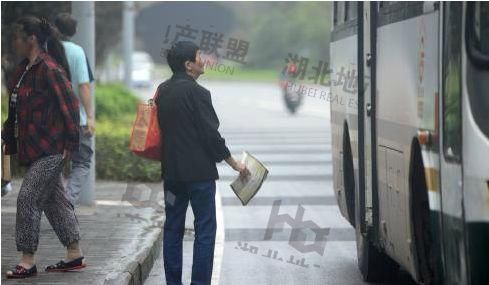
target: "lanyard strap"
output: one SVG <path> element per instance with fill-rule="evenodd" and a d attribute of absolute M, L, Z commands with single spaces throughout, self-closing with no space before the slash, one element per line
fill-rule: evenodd
<path fill-rule="evenodd" d="M 15 119 L 14 134 L 15 138 L 19 137 L 18 136 L 18 127 L 17 104 L 18 92 L 21 85 L 25 76 L 30 69 L 29 65 L 27 65 L 25 70 L 18 81 L 13 90 L 11 95 L 10 106 L 12 112 L 14 112 Z"/>

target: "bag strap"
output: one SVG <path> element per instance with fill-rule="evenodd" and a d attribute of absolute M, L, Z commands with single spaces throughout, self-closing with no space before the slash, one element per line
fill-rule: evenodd
<path fill-rule="evenodd" d="M 23 82 L 25 76 L 30 69 L 31 68 L 28 64 L 20 77 L 17 83 L 12 90 L 11 96 L 10 97 L 9 112 L 13 112 L 14 118 L 14 137 L 17 138 L 18 136 L 18 125 L 17 106 L 18 92 L 20 87 Z"/>
<path fill-rule="evenodd" d="M 150 105 L 156 102 L 157 98 L 158 97 L 160 88 L 163 88 L 168 86 L 170 80 L 166 80 L 166 81 L 162 83 L 162 84 L 157 87 L 157 89 L 154 94 L 152 99 L 149 99 L 148 102 Z"/>

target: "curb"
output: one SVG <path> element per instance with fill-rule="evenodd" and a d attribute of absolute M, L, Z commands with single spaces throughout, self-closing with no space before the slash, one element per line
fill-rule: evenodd
<path fill-rule="evenodd" d="M 154 233 L 152 238 L 147 242 L 147 246 L 137 253 L 132 261 L 128 263 L 122 273 L 118 273 L 110 274 L 105 280 L 103 284 L 106 285 L 142 285 L 149 275 L 162 247 L 163 235 L 163 228 L 158 233 Z"/>

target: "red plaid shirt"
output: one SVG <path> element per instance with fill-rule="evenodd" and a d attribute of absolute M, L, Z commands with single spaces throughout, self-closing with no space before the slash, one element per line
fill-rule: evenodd
<path fill-rule="evenodd" d="M 79 149 L 79 102 L 72 90 L 71 84 L 64 71 L 49 54 L 43 52 L 37 58 L 30 69 L 26 73 L 18 91 L 16 110 L 17 110 L 18 132 L 17 140 L 14 135 L 15 125 L 15 114 L 9 107 L 9 114 L 2 130 L 2 138 L 6 145 L 6 154 L 17 154 L 17 142 L 18 148 L 19 160 L 21 164 L 28 165 L 42 157 L 55 154 L 61 154 L 66 150 L 73 152 Z M 26 58 L 16 69 L 8 85 L 8 90 L 10 95 L 29 62 Z"/>

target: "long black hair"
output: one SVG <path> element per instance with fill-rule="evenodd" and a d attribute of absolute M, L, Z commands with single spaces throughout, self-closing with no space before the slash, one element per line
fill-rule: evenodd
<path fill-rule="evenodd" d="M 26 16 L 19 19 L 15 22 L 27 36 L 35 35 L 37 39 L 38 43 L 41 48 L 46 49 L 49 54 L 65 71 L 69 79 L 71 80 L 71 76 L 68 62 L 66 56 L 64 48 L 62 44 L 59 39 L 60 34 L 56 28 L 48 21 L 44 18 L 40 19 L 36 17 L 32 16 Z"/>

